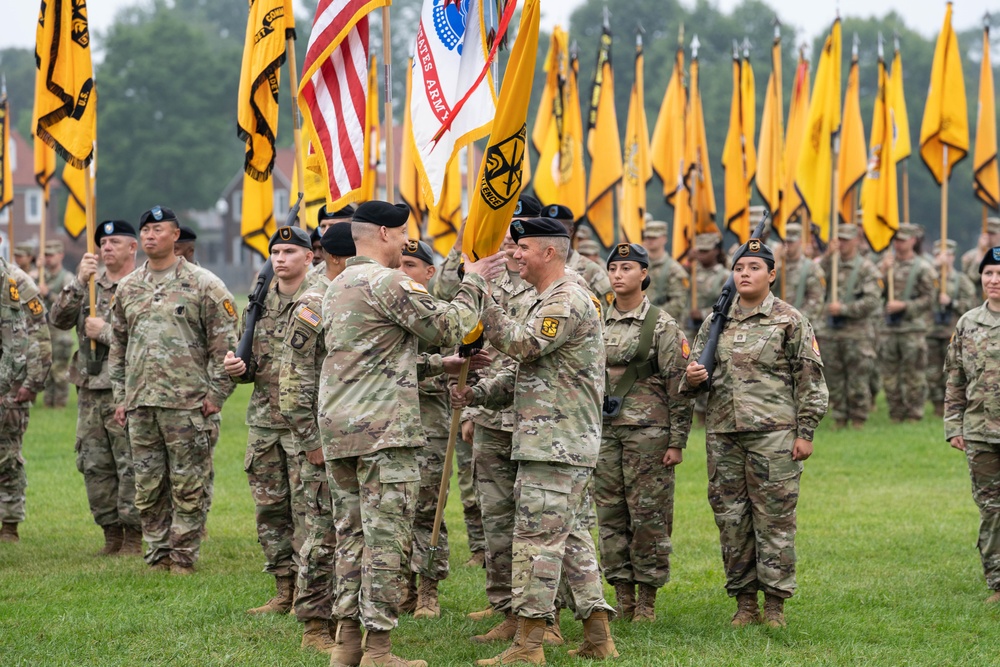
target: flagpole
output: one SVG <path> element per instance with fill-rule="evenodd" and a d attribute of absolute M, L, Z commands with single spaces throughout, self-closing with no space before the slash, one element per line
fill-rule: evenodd
<path fill-rule="evenodd" d="M 84 168 L 85 184 L 85 212 L 87 244 L 87 253 L 96 254 L 96 246 L 95 235 L 96 219 L 94 185 L 96 180 L 94 170 L 96 159 L 96 145 L 94 151 L 94 156 L 90 164 Z M 89 309 L 90 317 L 96 317 L 96 288 L 95 275 L 91 275 L 88 285 L 89 289 Z M 97 341 L 93 337 L 90 341 L 91 351 L 95 353 Z M 45 271 L 40 271 L 40 277 Z"/>
<path fill-rule="evenodd" d="M 44 255 L 44 249 L 46 242 L 46 230 L 49 214 L 51 187 L 47 182 L 43 188 L 43 202 L 40 211 L 41 215 L 39 235 L 39 243 L 38 256 L 39 260 L 38 274 L 39 278 L 38 282 L 38 286 L 43 289 L 46 285 Z"/>
<path fill-rule="evenodd" d="M 473 141 L 466 145 L 466 197 L 467 203 L 466 218 L 471 210 L 472 194 L 475 188 L 476 179 L 478 175 L 478 170 L 475 166 L 474 151 L 475 153 L 475 145 Z"/>
<path fill-rule="evenodd" d="M 304 195 L 304 155 L 302 143 L 302 121 L 301 112 L 297 103 L 297 95 L 299 84 L 298 79 L 294 37 L 288 37 L 286 41 L 286 59 L 288 64 L 291 95 L 291 106 L 293 114 L 293 138 L 295 155 L 296 177 L 296 182 L 291 185 L 296 188 L 298 195 Z M 307 230 L 306 207 L 302 206 L 299 210 L 298 215 L 299 228 Z"/>
<path fill-rule="evenodd" d="M 948 144 L 942 144 L 942 177 L 941 216 L 941 248 L 945 250 L 945 245 L 947 238 L 948 214 L 948 186 L 950 174 L 948 164 Z M 946 262 L 943 262 L 941 267 L 940 288 L 940 295 L 943 296 L 947 294 L 947 282 L 948 266 Z"/>
<path fill-rule="evenodd" d="M 908 167 L 908 160 L 904 159 L 902 163 L 902 175 L 903 197 L 903 218 L 905 222 L 910 222 L 909 209 L 909 190 Z"/>
<path fill-rule="evenodd" d="M 838 239 L 839 227 L 839 170 L 837 166 L 839 160 L 840 144 L 840 131 L 839 128 L 832 138 L 832 154 L 833 170 L 831 199 L 832 197 L 830 236 L 831 240 Z M 831 258 L 831 294 L 838 295 L 839 269 L 839 243 Z"/>
<path fill-rule="evenodd" d="M 986 205 L 982 205 L 982 232 L 983 234 L 987 233 L 987 229 L 988 209 Z"/>
<path fill-rule="evenodd" d="M 395 202 L 395 188 L 394 167 L 395 163 L 394 146 L 394 133 L 392 99 L 391 78 L 391 42 L 390 19 L 390 6 L 383 6 L 382 11 L 383 53 L 384 69 L 385 119 L 385 124 L 388 128 L 385 133 L 386 159 L 386 201 Z"/>

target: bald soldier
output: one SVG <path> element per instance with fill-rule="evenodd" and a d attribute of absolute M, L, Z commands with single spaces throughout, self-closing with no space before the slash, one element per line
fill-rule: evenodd
<path fill-rule="evenodd" d="M 943 248 L 940 239 L 934 243 L 935 265 L 940 276 L 943 266 L 947 271 L 945 294 L 937 294 L 937 305 L 933 311 L 933 322 L 926 338 L 928 357 L 926 373 L 928 388 L 928 395 L 937 416 L 944 416 L 945 387 L 947 378 L 944 369 L 949 343 L 960 317 L 980 304 L 980 291 L 965 273 L 956 270 L 954 262 L 957 245 L 954 240 L 948 239 Z"/>
<path fill-rule="evenodd" d="M 688 303 L 690 299 L 690 278 L 687 272 L 666 250 L 668 227 L 666 222 L 653 220 L 646 224 L 642 236 L 642 245 L 647 251 L 649 260 L 648 275 L 650 283 L 646 294 L 652 305 L 662 308 L 679 323 L 683 322 L 687 314 Z"/>
<path fill-rule="evenodd" d="M 68 370 L 73 348 L 73 332 L 61 330 L 50 325 L 49 329 L 52 348 L 52 365 L 45 389 L 44 402 L 46 407 L 61 408 L 67 406 L 69 391 L 69 379 Z M 65 255 L 63 242 L 59 240 L 52 240 L 45 243 L 43 265 L 45 277 L 45 283 L 38 286 L 46 307 L 50 311 L 64 287 L 73 280 L 74 275 L 63 267 L 63 260 Z"/>
<path fill-rule="evenodd" d="M 466 264 L 465 277 L 452 303 L 436 300 L 424 287 L 396 269 L 401 265 L 403 247 L 407 241 L 408 206 L 371 200 L 357 207 L 351 227 L 358 255 L 348 260 L 346 270 L 332 281 L 324 298 L 322 315 L 327 353 L 322 369 L 319 403 L 319 422 L 330 477 L 337 537 L 337 583 L 333 614 L 339 623 L 331 665 L 406 665 L 426 667 L 424 660 L 404 661 L 392 655 L 390 633 L 396 625 L 405 578 L 402 567 L 409 560 L 415 504 L 420 478 L 415 449 L 424 445 L 418 394 L 418 340 L 440 346 L 455 346 L 477 325 L 487 293 L 487 282 L 502 269 L 502 254 Z M 367 632 L 362 645 L 362 624 Z"/>
<path fill-rule="evenodd" d="M 802 226 L 797 223 L 787 223 L 786 228 L 781 262 L 784 268 L 777 271 L 778 278 L 772 286 L 772 292 L 807 317 L 815 327 L 822 321 L 826 287 L 826 274 L 817 262 L 803 256 L 802 247 Z"/>

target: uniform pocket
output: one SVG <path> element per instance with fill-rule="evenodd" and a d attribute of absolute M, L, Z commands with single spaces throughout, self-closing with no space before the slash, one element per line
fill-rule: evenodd
<path fill-rule="evenodd" d="M 389 515 L 402 516 L 412 514 L 420 479 L 420 473 L 416 463 L 414 453 L 410 451 L 400 456 L 398 452 L 386 452 L 379 460 L 379 482 L 380 490 L 378 504 L 379 512 Z"/>

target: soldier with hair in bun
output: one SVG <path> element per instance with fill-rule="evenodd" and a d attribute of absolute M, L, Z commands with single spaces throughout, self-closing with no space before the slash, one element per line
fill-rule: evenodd
<path fill-rule="evenodd" d="M 680 394 L 680 385 L 691 350 L 682 329 L 668 312 L 653 305 L 644 293 L 649 283 L 647 250 L 637 244 L 620 244 L 611 251 L 607 265 L 616 298 L 605 314 L 604 340 L 607 359 L 608 385 L 605 390 L 604 423 L 599 457 L 594 476 L 594 495 L 597 505 L 602 570 L 615 589 L 620 616 L 635 621 L 654 621 L 656 591 L 669 581 L 675 474 L 675 466 L 681 463 L 691 425 L 692 401 Z"/>
<path fill-rule="evenodd" d="M 753 238 L 736 251 L 732 272 L 737 292 L 715 349 L 715 375 L 710 379 L 707 369 L 697 361 L 708 341 L 713 316 L 704 323 L 696 338 L 681 390 L 692 396 L 708 384 L 706 435 L 709 499 L 720 534 L 727 593 L 737 599 L 737 611 L 732 620 L 734 628 L 762 622 L 772 627 L 785 627 L 784 601 L 796 592 L 795 559 L 796 508 L 803 463 L 813 452 L 813 435 L 827 408 L 828 398 L 818 344 L 811 325 L 803 315 L 769 291 L 775 277 L 773 253 L 763 242 Z M 764 591 L 765 604 L 763 620 L 758 605 L 758 591 Z"/>

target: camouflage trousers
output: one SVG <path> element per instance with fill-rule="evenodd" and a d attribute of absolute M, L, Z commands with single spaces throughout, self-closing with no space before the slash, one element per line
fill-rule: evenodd
<path fill-rule="evenodd" d="M 49 327 L 52 334 L 52 361 L 50 371 L 44 387 L 44 406 L 49 407 L 65 407 L 68 401 L 69 393 L 69 383 L 68 374 L 69 366 L 72 355 L 73 344 L 72 333 L 59 330 Z"/>
<path fill-rule="evenodd" d="M 207 489 L 212 470 L 211 453 L 218 435 L 219 423 L 217 417 L 204 418 L 200 409 L 184 410 L 153 407 L 139 407 L 128 413 L 128 431 L 132 452 L 136 490 L 135 503 L 140 514 L 143 536 L 149 546 L 144 558 L 150 565 L 167 558 L 180 565 L 189 566 L 197 561 L 209 504 Z"/>
<path fill-rule="evenodd" d="M 277 577 L 293 576 L 297 574 L 298 551 L 304 540 L 305 501 L 295 440 L 289 429 L 273 429 L 250 426 L 244 465 L 255 506 L 255 520 L 259 542 L 265 557 L 264 571 Z"/>
<path fill-rule="evenodd" d="M 420 477 L 414 448 L 389 448 L 364 456 L 327 460 L 336 530 L 336 578 L 333 611 L 333 618 L 359 620 L 368 631 L 390 631 L 396 626 L 401 595 L 407 584 L 402 567 L 410 558 L 413 520 Z"/>
<path fill-rule="evenodd" d="M 83 474 L 90 511 L 96 524 L 102 527 L 119 524 L 140 530 L 139 511 L 135 507 L 135 480 L 131 449 L 125 428 L 118 425 L 114 418 L 116 406 L 111 389 L 95 390 L 78 387 L 78 408 L 77 431 L 75 447 L 77 470 Z"/>
<path fill-rule="evenodd" d="M 794 541 L 796 529 L 796 512 L 802 464 L 790 458 L 795 437 L 794 430 L 769 432 L 707 433 L 708 496 L 720 534 L 722 556 L 726 577 L 726 589 L 731 597 L 743 591 L 762 591 L 784 598 L 791 597 L 796 590 Z"/>
<path fill-rule="evenodd" d="M 666 427 L 611 426 L 605 423 L 598 464 L 594 472 L 594 497 L 597 503 L 601 563 L 609 583 L 645 584 L 658 588 L 669 582 L 675 478 L 674 468 L 663 465 L 669 431 Z"/>
<path fill-rule="evenodd" d="M 922 419 L 928 391 L 926 375 L 927 357 L 926 339 L 923 332 L 896 332 L 888 331 L 882 339 L 882 352 L 880 357 L 882 376 L 890 417 L 895 420 L 914 419 Z"/>
<path fill-rule="evenodd" d="M 1000 444 L 966 440 L 966 453 L 971 477 L 973 498 L 980 512 L 980 520 L 978 544 L 987 585 L 991 590 L 1000 590 Z"/>
<path fill-rule="evenodd" d="M 410 570 L 424 578 L 438 580 L 447 578 L 449 571 L 449 548 L 447 526 L 442 515 L 437 550 L 431 551 L 431 540 L 447 446 L 447 436 L 443 438 L 429 435 L 425 446 L 416 449 L 416 459 L 420 474 L 420 480 L 413 524 L 412 556 L 410 562 Z M 447 504 L 447 493 L 443 502 Z"/>
<path fill-rule="evenodd" d="M 473 442 L 475 482 L 482 512 L 486 550 L 486 592 L 489 603 L 498 612 L 507 613 L 511 612 L 511 573 L 512 543 L 515 519 L 514 489 L 519 465 L 510 459 L 512 448 L 512 433 L 475 424 Z"/>
<path fill-rule="evenodd" d="M 486 547 L 482 516 L 475 484 L 473 462 L 473 446 L 460 437 L 456 440 L 454 465 L 457 469 L 458 481 L 468 541 L 468 547 L 471 552 L 485 551 Z"/>
<path fill-rule="evenodd" d="M 19 523 L 25 520 L 25 506 L 27 479 L 22 449 L 23 437 L 29 421 L 29 409 L 0 405 L 0 522 Z"/>
<path fill-rule="evenodd" d="M 334 587 L 334 572 L 336 553 L 336 537 L 329 480 L 325 466 L 316 466 L 309 462 L 304 454 L 299 454 L 299 468 L 305 502 L 305 540 L 299 552 L 299 567 L 296 585 L 295 614 L 300 623 L 313 619 L 331 619 Z"/>
<path fill-rule="evenodd" d="M 926 341 L 927 349 L 927 356 L 926 377 L 928 389 L 928 397 L 932 404 L 943 406 L 945 393 L 946 377 L 944 370 L 944 365 L 950 340 L 946 338 L 927 337 Z"/>
<path fill-rule="evenodd" d="M 582 526 L 587 509 L 585 492 L 594 470 L 588 468 L 550 462 L 520 461 L 514 488 L 514 499 L 516 511 L 512 545 L 511 591 L 512 595 L 511 611 L 519 617 L 555 619 L 555 600 L 561 576 L 565 574 L 571 598 L 568 605 L 580 620 L 588 618 L 594 611 L 605 610 L 613 614 L 614 609 L 605 602 L 596 550 L 591 533 Z"/>
<path fill-rule="evenodd" d="M 871 409 L 872 396 L 870 377 L 876 373 L 876 353 L 872 342 L 868 339 L 827 334 L 820 340 L 824 365 L 824 375 L 829 392 L 829 405 L 832 418 L 838 422 L 865 422 Z"/>

